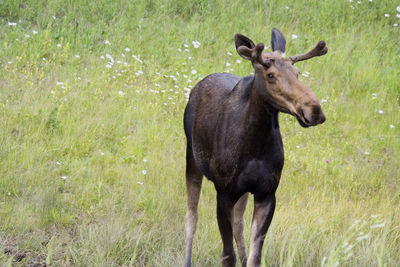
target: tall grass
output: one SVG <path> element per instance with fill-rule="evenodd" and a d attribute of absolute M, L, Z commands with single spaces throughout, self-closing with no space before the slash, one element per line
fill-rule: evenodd
<path fill-rule="evenodd" d="M 268 44 L 272 27 L 276 27 L 286 34 L 288 55 L 305 52 L 323 38 L 330 50 L 326 56 L 298 64 L 303 82 L 310 86 L 320 99 L 328 120 L 323 125 L 305 130 L 289 115 L 280 114 L 281 130 L 284 140 L 286 161 L 277 197 L 277 209 L 264 246 L 263 265 L 269 266 L 396 266 L 400 261 L 400 205 L 399 200 L 400 180 L 400 35 L 395 1 L 250 1 L 109 1 L 105 0 L 87 1 L 7 1 L 0 2 L 0 264 L 7 266 L 30 266 L 38 263 L 59 266 L 175 266 L 183 264 L 185 196 L 184 171 L 185 148 L 182 119 L 187 92 L 200 79 L 210 73 L 227 71 L 243 76 L 252 72 L 251 64 L 241 59 L 234 50 L 233 35 L 238 32 Z M 215 191 L 211 183 L 204 182 L 199 207 L 199 223 L 194 245 L 194 266 L 214 266 L 220 264 L 221 243 L 215 216 Z M 247 237 L 252 214 L 252 203 L 246 211 Z M 198 41 L 201 47 L 195 48 L 192 41 Z"/>

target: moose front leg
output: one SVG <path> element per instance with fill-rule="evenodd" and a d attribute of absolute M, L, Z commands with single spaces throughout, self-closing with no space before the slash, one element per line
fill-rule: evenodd
<path fill-rule="evenodd" d="M 233 218 L 233 232 L 236 242 L 239 256 L 242 267 L 247 267 L 246 245 L 243 233 L 244 225 L 244 219 L 243 217 L 247 203 L 249 193 L 245 193 L 236 203 L 234 207 Z"/>
<path fill-rule="evenodd" d="M 230 267 L 235 266 L 236 262 L 236 256 L 234 251 L 233 242 L 233 236 L 232 219 L 234 203 L 227 195 L 217 192 L 217 214 L 218 224 L 221 236 L 223 242 L 222 265 L 225 267 Z"/>
<path fill-rule="evenodd" d="M 270 225 L 274 213 L 275 207 L 275 194 L 273 193 L 266 196 L 260 197 L 254 196 L 254 211 L 251 229 L 250 246 L 249 256 L 248 261 L 248 266 L 260 266 L 261 262 L 261 256 L 263 243 L 268 229 Z"/>

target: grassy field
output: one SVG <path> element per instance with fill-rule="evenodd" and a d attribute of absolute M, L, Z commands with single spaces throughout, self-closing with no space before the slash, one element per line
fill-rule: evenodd
<path fill-rule="evenodd" d="M 153 0 L 149 1 L 107 0 L 84 1 L 0 0 L 0 266 L 11 266 L 155 266 L 181 266 L 184 258 L 184 220 L 186 196 L 184 178 L 185 141 L 182 120 L 188 90 L 207 74 L 228 71 L 244 77 L 252 71 L 251 64 L 241 59 L 235 51 L 233 37 L 238 32 L 250 37 L 256 42 L 269 44 L 271 27 L 278 27 L 287 37 L 287 56 L 305 52 L 323 38 L 329 47 L 328 55 L 296 64 L 302 73 L 301 79 L 322 99 L 327 121 L 321 126 L 304 129 L 290 115 L 280 114 L 281 129 L 285 148 L 285 165 L 277 195 L 277 209 L 264 245 L 263 264 L 267 266 L 400 266 L 400 26 L 400 2 L 375 0 L 347 1 L 216 1 Z M 216 220 L 216 194 L 211 182 L 204 182 L 199 207 L 199 226 L 194 242 L 193 266 L 219 266 L 222 248 Z M 246 235 L 248 240 L 252 209 L 250 202 L 246 212 Z"/>

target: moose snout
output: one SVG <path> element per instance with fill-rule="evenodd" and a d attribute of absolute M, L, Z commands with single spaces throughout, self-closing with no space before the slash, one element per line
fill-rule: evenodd
<path fill-rule="evenodd" d="M 326 119 L 326 118 L 319 104 L 309 105 L 311 106 L 302 107 L 298 107 L 297 109 L 297 113 L 300 120 L 299 121 L 303 123 L 302 126 L 313 126 L 324 123 Z"/>

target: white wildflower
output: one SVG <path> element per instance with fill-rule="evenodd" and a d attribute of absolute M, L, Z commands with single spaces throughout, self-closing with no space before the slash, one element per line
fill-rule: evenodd
<path fill-rule="evenodd" d="M 8 25 L 11 26 L 15 26 L 18 24 L 14 22 L 8 22 Z"/>
<path fill-rule="evenodd" d="M 68 177 L 64 175 L 60 177 L 62 178 L 60 179 L 66 180 Z"/>
<path fill-rule="evenodd" d="M 140 58 L 133 54 L 132 53 L 132 57 L 136 59 L 134 60 L 136 60 L 141 63 L 143 62 Z"/>
<path fill-rule="evenodd" d="M 199 48 L 200 46 L 200 42 L 196 41 L 192 41 L 192 44 L 194 48 Z"/>
<path fill-rule="evenodd" d="M 114 59 L 113 58 L 110 54 L 106 54 L 106 58 L 110 59 L 112 65 L 114 63 Z"/>
<path fill-rule="evenodd" d="M 135 75 L 138 76 L 143 74 L 145 73 L 141 70 L 137 70 L 139 71 L 135 72 Z"/>
<path fill-rule="evenodd" d="M 388 13 L 384 14 L 385 17 L 390 17 L 390 14 L 386 14 Z"/>
<path fill-rule="evenodd" d="M 139 181 L 138 180 L 137 184 L 142 185 L 143 185 L 143 182 Z"/>
<path fill-rule="evenodd" d="M 392 129 L 396 127 L 392 124 L 390 124 L 390 128 L 392 128 Z"/>
<path fill-rule="evenodd" d="M 126 47 L 124 50 L 127 52 L 130 52 L 131 51 L 130 48 Z"/>
<path fill-rule="evenodd" d="M 120 90 L 119 92 L 118 90 L 118 93 L 120 96 L 124 96 L 126 94 L 124 92 Z"/>
<path fill-rule="evenodd" d="M 34 30 L 32 30 L 32 32 L 34 35 L 38 34 L 38 31 Z"/>
<path fill-rule="evenodd" d="M 301 74 L 303 76 L 307 78 L 308 76 L 309 78 L 309 74 L 308 74 L 305 72 Z"/>
<path fill-rule="evenodd" d="M 292 34 L 291 36 L 293 40 L 298 38 L 298 36 L 296 34 Z"/>
<path fill-rule="evenodd" d="M 111 45 L 110 41 L 106 40 L 104 40 L 104 44 L 109 45 Z"/>
<path fill-rule="evenodd" d="M 191 72 L 192 74 L 196 74 L 198 72 L 196 70 L 192 70 Z"/>

